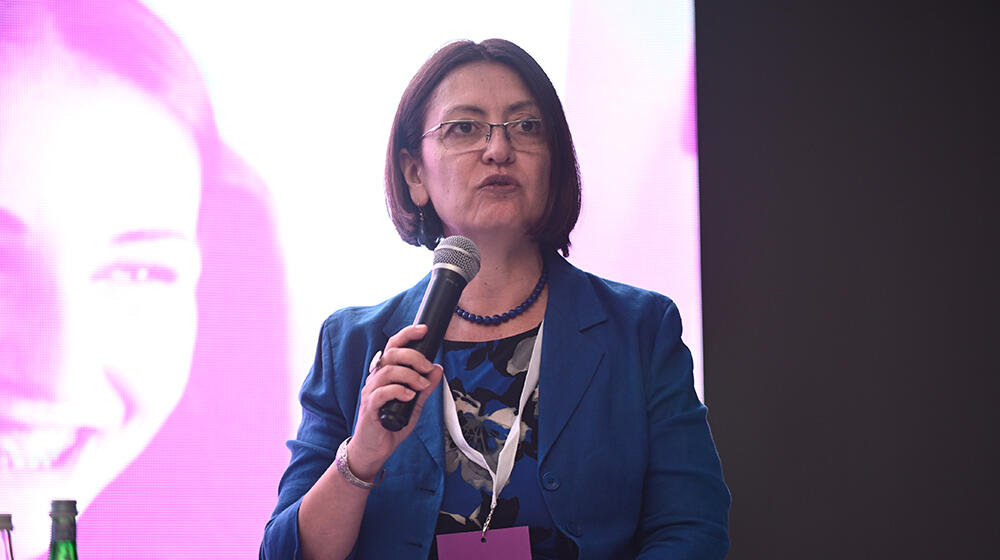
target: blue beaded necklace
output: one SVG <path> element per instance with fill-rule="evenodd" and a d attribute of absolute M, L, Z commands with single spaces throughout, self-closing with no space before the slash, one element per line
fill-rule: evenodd
<path fill-rule="evenodd" d="M 485 316 L 473 314 L 456 305 L 455 313 L 461 318 L 474 323 L 488 326 L 499 325 L 512 319 L 520 315 L 533 305 L 541 293 L 547 281 L 547 270 L 543 269 L 542 273 L 533 291 L 523 303 L 500 315 Z"/>

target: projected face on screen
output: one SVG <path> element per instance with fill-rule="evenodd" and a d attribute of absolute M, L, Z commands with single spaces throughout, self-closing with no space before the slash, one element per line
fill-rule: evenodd
<path fill-rule="evenodd" d="M 201 263 L 195 235 L 202 184 L 199 156 L 192 137 L 156 100 L 109 73 L 95 70 L 78 60 L 57 63 L 50 59 L 24 59 L 14 66 L 5 65 L 0 100 L 0 343 L 0 479 L 4 505 L 20 519 L 17 539 L 37 552 L 47 544 L 46 516 L 49 498 L 72 497 L 84 508 L 97 493 L 143 450 L 181 398 L 189 374 L 197 321 L 195 290 Z"/>

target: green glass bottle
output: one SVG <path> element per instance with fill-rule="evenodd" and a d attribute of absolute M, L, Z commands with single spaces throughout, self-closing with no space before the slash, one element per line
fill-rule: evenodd
<path fill-rule="evenodd" d="M 52 529 L 49 556 L 49 560 L 78 560 L 76 542 L 76 521 L 77 509 L 75 500 L 52 500 L 51 507 Z"/>

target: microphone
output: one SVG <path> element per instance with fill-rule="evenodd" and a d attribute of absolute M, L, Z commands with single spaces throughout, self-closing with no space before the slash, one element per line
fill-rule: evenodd
<path fill-rule="evenodd" d="M 409 343 L 406 347 L 418 350 L 428 359 L 434 360 L 464 288 L 473 279 L 480 269 L 481 259 L 479 250 L 469 238 L 455 235 L 443 239 L 434 251 L 431 277 L 413 324 L 427 324 L 427 332 L 422 339 Z M 409 401 L 391 400 L 379 409 L 379 418 L 383 427 L 390 431 L 399 431 L 408 424 L 417 398 L 416 396 Z"/>

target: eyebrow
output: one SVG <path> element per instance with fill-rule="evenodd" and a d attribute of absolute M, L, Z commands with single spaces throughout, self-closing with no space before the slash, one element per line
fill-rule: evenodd
<path fill-rule="evenodd" d="M 472 105 L 457 105 L 450 108 L 445 112 L 445 116 L 451 115 L 455 113 L 472 113 L 483 118 L 486 114 L 485 110 L 478 106 Z M 505 114 L 518 111 L 529 108 L 539 109 L 537 103 L 530 100 L 522 100 L 514 103 L 506 107 Z"/>
<path fill-rule="evenodd" d="M 534 102 L 529 100 L 525 100 L 513 104 L 507 107 L 507 111 L 508 113 L 517 111 L 529 108 L 539 109 L 538 105 Z"/>
<path fill-rule="evenodd" d="M 148 230 L 135 230 L 122 233 L 116 236 L 112 240 L 112 244 L 117 245 L 138 242 L 168 239 L 188 240 L 188 237 L 176 231 L 168 230 L 150 229 Z"/>
<path fill-rule="evenodd" d="M 117 245 L 147 241 L 154 241 L 167 239 L 188 240 L 188 236 L 177 231 L 161 229 L 142 229 L 124 232 L 112 238 L 111 243 Z M 26 236 L 28 230 L 27 224 L 15 214 L 6 209 L 0 207 L 0 240 Z"/>

